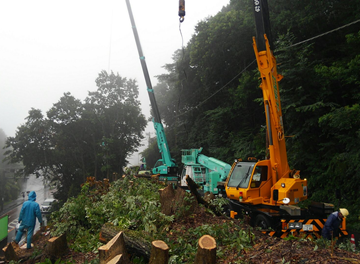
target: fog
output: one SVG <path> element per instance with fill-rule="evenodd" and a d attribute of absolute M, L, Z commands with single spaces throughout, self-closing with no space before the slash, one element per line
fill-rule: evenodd
<path fill-rule="evenodd" d="M 14 136 L 17 127 L 24 123 L 31 107 L 42 110 L 44 115 L 60 98 L 65 92 L 69 92 L 78 99 L 84 100 L 89 91 L 96 91 L 95 79 L 102 70 L 117 72 L 123 77 L 135 78 L 138 82 L 143 113 L 146 117 L 150 116 L 150 104 L 126 5 L 125 0 L 119 1 L 108 0 L 98 1 L 49 1 L 43 0 L 23 1 L 2 1 L 0 5 L 0 118 L 0 126 L 7 136 Z M 157 85 L 155 76 L 165 72 L 162 66 L 171 62 L 174 51 L 186 45 L 194 32 L 195 25 L 200 21 L 220 11 L 223 6 L 228 4 L 229 0 L 206 1 L 202 0 L 187 0 L 185 21 L 180 26 L 178 14 L 178 1 L 161 0 L 157 1 L 131 0 L 131 5 L 153 86 Z M 139 156 L 136 152 L 130 160 L 130 164 L 137 164 Z M 153 132 L 152 123 L 150 123 L 146 132 Z M 179 28 L 181 28 L 182 39 Z"/>

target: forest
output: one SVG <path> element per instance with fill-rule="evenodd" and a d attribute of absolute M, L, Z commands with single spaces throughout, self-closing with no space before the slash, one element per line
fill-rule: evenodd
<path fill-rule="evenodd" d="M 360 88 L 360 2 L 355 0 L 343 1 L 338 0 L 320 1 L 270 0 L 269 7 L 274 52 L 278 65 L 278 72 L 285 78 L 279 83 L 289 166 L 301 171 L 301 178 L 308 178 L 309 194 L 311 199 L 347 207 L 350 212 L 349 221 L 355 223 L 360 214 L 359 204 L 360 178 Z M 172 155 L 180 165 L 182 149 L 203 147 L 203 153 L 231 164 L 234 159 L 251 156 L 263 159 L 267 156 L 265 120 L 264 109 L 258 71 L 252 46 L 252 37 L 256 34 L 252 1 L 232 0 L 216 16 L 206 18 L 198 23 L 191 39 L 183 48 L 175 51 L 169 63 L 163 66 L 167 73 L 157 76 L 158 83 L 154 88 L 155 94 Z M 57 199 L 64 200 L 79 193 L 81 185 L 89 175 L 101 179 L 105 177 L 115 180 L 127 164 L 127 158 L 139 147 L 147 121 L 141 112 L 136 81 L 102 70 L 96 80 L 98 91 L 91 92 L 83 103 L 67 92 L 45 115 L 39 110 L 31 109 L 25 123 L 18 128 L 15 137 L 7 137 L 5 154 L 7 162 L 16 163 L 22 162 L 24 166 L 20 173 L 44 175 L 57 183 Z M 156 140 L 142 153 L 151 167 L 159 157 Z"/>
<path fill-rule="evenodd" d="M 345 4 L 343 1 L 292 1 L 274 0 L 268 1 L 274 53 L 278 64 L 278 72 L 285 77 L 279 83 L 288 156 L 290 167 L 301 171 L 301 177 L 308 179 L 309 195 L 313 200 L 333 203 L 337 206 L 347 207 L 351 213 L 349 219 L 356 222 L 360 213 L 359 206 L 360 176 L 360 110 L 359 106 L 360 92 L 360 54 L 359 50 L 360 38 L 360 1 L 350 1 Z M 251 1 L 233 0 L 221 12 L 198 23 L 192 38 L 184 48 L 175 52 L 171 63 L 164 65 L 168 73 L 157 76 L 158 84 L 154 88 L 160 111 L 165 126 L 170 149 L 173 156 L 177 161 L 181 161 L 181 149 L 204 147 L 203 153 L 231 164 L 237 158 L 246 158 L 251 156 L 263 159 L 267 156 L 266 143 L 265 116 L 259 77 L 252 44 L 252 38 L 255 34 L 255 24 Z M 150 165 L 154 163 L 159 156 L 156 142 L 142 153 Z"/>

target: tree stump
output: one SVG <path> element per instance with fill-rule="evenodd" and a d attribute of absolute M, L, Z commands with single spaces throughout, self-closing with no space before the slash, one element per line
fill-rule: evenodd
<path fill-rule="evenodd" d="M 188 194 L 184 190 L 180 188 L 175 189 L 174 190 L 173 185 L 169 185 L 165 188 L 159 190 L 160 196 L 161 212 L 166 215 L 174 215 L 175 213 L 176 212 L 182 214 L 193 212 L 198 205 L 199 204 L 195 201 L 190 201 L 186 199 L 185 199 Z M 187 211 L 183 209 L 188 206 L 190 206 L 190 207 Z"/>
<path fill-rule="evenodd" d="M 150 259 L 149 264 L 168 264 L 169 256 L 169 249 L 168 245 L 164 242 L 160 240 L 156 240 L 152 242 L 152 245 Z"/>
<path fill-rule="evenodd" d="M 127 254 L 125 246 L 124 235 L 123 237 L 123 232 L 119 232 L 116 236 L 111 239 L 106 245 L 99 247 L 98 252 L 99 252 L 99 256 L 100 264 L 104 264 L 108 262 L 114 258 L 118 255 L 122 254 L 123 261 L 125 261 L 125 258 L 127 258 Z"/>
<path fill-rule="evenodd" d="M 67 235 L 63 234 L 62 235 L 58 237 L 54 237 L 50 238 L 47 242 L 45 251 L 48 256 L 50 256 L 51 259 L 56 259 L 60 257 L 66 253 L 68 249 L 67 243 L 66 236 Z"/>
<path fill-rule="evenodd" d="M 135 232 L 128 230 L 121 230 L 120 228 L 113 225 L 109 223 L 107 223 L 102 226 L 100 233 L 100 241 L 104 243 L 108 242 L 120 232 L 122 232 L 124 237 L 125 244 L 127 252 L 131 255 L 134 255 L 142 257 L 146 260 L 148 261 L 150 256 L 150 249 L 151 251 L 150 243 L 146 241 L 140 237 Z"/>
<path fill-rule="evenodd" d="M 109 264 L 127 264 L 129 263 L 127 258 L 124 255 L 120 254 L 116 256 L 108 262 L 106 263 Z"/>
<path fill-rule="evenodd" d="M 18 261 L 19 259 L 18 255 L 17 254 L 18 249 L 19 251 L 19 247 L 15 242 L 11 242 L 5 247 L 3 249 L 5 255 L 5 259 L 8 261 Z"/>
<path fill-rule="evenodd" d="M 194 264 L 216 264 L 216 242 L 214 238 L 208 235 L 204 235 L 199 239 L 197 253 L 196 255 Z"/>
<path fill-rule="evenodd" d="M 175 195 L 175 190 L 174 190 L 172 185 L 168 185 L 167 187 L 159 190 L 160 197 L 161 211 L 164 214 L 168 216 L 173 214 L 174 210 L 173 206 Z"/>

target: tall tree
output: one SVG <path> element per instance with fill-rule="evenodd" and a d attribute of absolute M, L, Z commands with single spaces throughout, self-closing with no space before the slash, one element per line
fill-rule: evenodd
<path fill-rule="evenodd" d="M 34 173 L 38 176 L 42 175 L 49 178 L 58 183 L 56 197 L 63 200 L 70 196 L 75 195 L 80 189 L 80 184 L 84 182 L 87 176 L 95 176 L 98 180 L 106 177 L 111 179 L 114 175 L 122 173 L 122 169 L 127 163 L 127 157 L 133 153 L 141 143 L 142 135 L 146 125 L 145 117 L 141 114 L 140 103 L 138 99 L 138 88 L 134 80 L 129 80 L 113 73 L 102 71 L 96 80 L 98 88 L 96 92 L 90 92 L 84 103 L 74 97 L 69 93 L 65 93 L 60 99 L 47 113 L 46 119 L 39 109 L 30 109 L 26 123 L 18 128 L 15 137 L 8 138 L 6 142 L 8 160 L 13 163 L 22 161 L 24 165 L 24 174 Z"/>

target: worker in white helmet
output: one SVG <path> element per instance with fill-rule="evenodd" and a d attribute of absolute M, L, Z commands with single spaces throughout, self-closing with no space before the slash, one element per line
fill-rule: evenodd
<path fill-rule="evenodd" d="M 346 218 L 349 214 L 348 210 L 344 208 L 340 208 L 339 211 L 334 212 L 330 214 L 326 221 L 326 222 L 322 230 L 322 237 L 330 240 L 339 236 L 339 229 L 344 218 Z"/>

